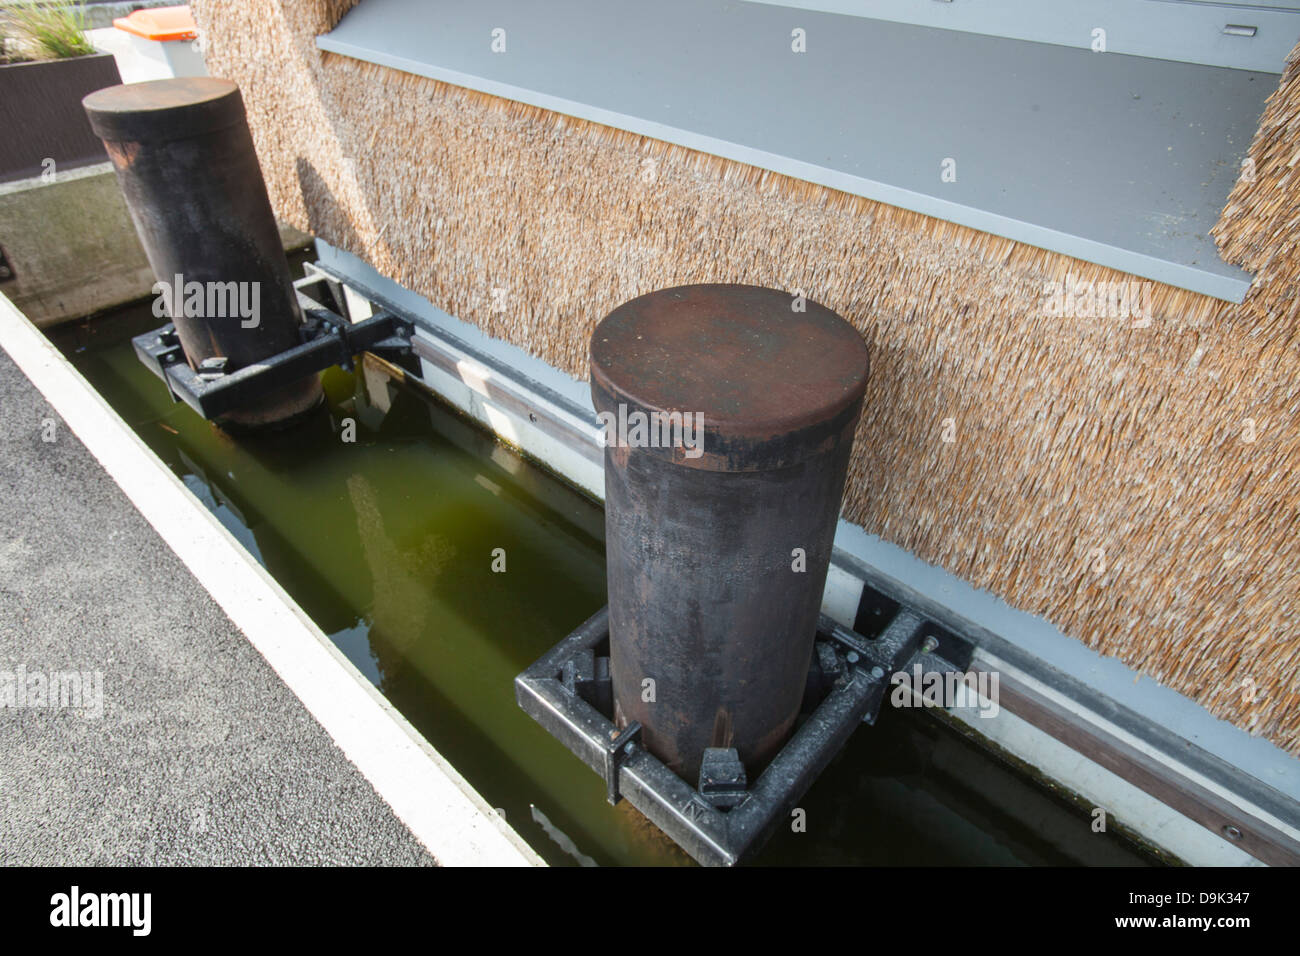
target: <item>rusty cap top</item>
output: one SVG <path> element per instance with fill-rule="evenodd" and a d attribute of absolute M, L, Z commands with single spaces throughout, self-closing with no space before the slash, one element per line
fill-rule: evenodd
<path fill-rule="evenodd" d="M 613 310 L 595 329 L 591 343 L 592 392 L 597 410 L 618 413 L 618 404 L 647 413 L 697 413 L 704 417 L 703 455 L 693 458 L 676 449 L 666 452 L 677 463 L 712 470 L 757 470 L 788 465 L 827 449 L 855 426 L 868 378 L 868 350 L 860 334 L 838 314 L 809 300 L 796 312 L 794 298 L 786 292 L 753 286 L 711 284 L 680 286 L 643 295 Z"/>
<path fill-rule="evenodd" d="M 103 140 L 124 142 L 169 141 L 212 132 L 247 121 L 242 98 L 236 84 L 228 80 L 209 77 L 182 77 L 107 87 L 87 95 L 82 101 L 94 132 Z"/>

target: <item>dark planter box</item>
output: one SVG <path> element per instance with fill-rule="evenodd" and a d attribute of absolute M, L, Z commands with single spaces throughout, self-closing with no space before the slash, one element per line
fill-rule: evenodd
<path fill-rule="evenodd" d="M 112 54 L 102 53 L 76 58 L 0 65 L 0 142 L 0 183 L 40 175 L 45 158 L 53 158 L 57 170 L 74 168 L 108 160 L 102 143 L 92 132 L 81 104 L 82 98 L 91 92 L 122 82 Z"/>

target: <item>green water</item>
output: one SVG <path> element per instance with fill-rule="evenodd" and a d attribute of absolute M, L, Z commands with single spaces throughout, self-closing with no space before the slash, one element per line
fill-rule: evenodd
<path fill-rule="evenodd" d="M 61 330 L 55 339 L 87 378 L 186 485 L 274 576 L 347 656 L 549 863 L 684 865 L 691 861 L 625 802 L 614 808 L 605 803 L 603 782 L 525 715 L 514 702 L 513 677 L 605 603 L 602 509 L 544 473 L 436 401 L 370 367 L 353 375 L 334 369 L 323 376 L 330 407 L 296 430 L 257 438 L 232 438 L 169 399 L 162 384 L 135 359 L 128 337 L 158 324 L 145 305 Z M 1147 864 L 1150 859 L 1115 835 L 1092 833 L 1090 816 L 1028 781 L 947 727 L 921 713 L 885 709 L 876 727 L 861 729 L 805 798 L 806 832 L 778 832 L 756 861 L 769 864 Z M 505 550 L 505 572 L 492 571 L 497 548 Z M 348 419 L 355 421 L 355 442 L 343 441 Z"/>

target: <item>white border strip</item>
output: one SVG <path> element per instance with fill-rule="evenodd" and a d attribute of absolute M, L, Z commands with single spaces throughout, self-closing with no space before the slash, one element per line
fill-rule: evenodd
<path fill-rule="evenodd" d="M 52 345 L 4 295 L 0 293 L 0 343 L 158 533 L 403 822 L 441 865 L 544 865 L 541 859 L 360 673 L 226 529 L 204 508 Z"/>

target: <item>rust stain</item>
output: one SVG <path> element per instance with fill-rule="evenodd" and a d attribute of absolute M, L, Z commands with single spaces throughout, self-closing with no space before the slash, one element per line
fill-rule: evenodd
<path fill-rule="evenodd" d="M 140 144 L 133 142 L 111 141 L 105 140 L 104 145 L 107 152 L 116 169 L 129 169 L 133 164 L 140 150 Z"/>
<path fill-rule="evenodd" d="M 725 707 L 719 707 L 715 718 L 710 747 L 723 748 L 731 747 L 734 739 L 734 732 L 731 715 Z"/>

